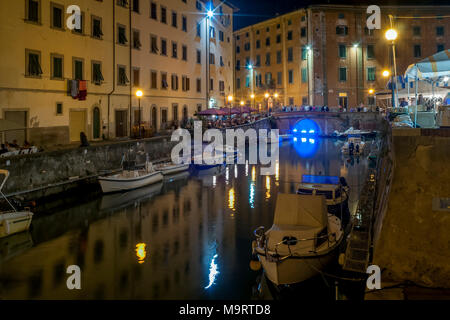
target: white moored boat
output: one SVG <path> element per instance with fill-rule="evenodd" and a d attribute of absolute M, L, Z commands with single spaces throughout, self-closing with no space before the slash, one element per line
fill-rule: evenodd
<path fill-rule="evenodd" d="M 324 196 L 285 194 L 278 194 L 273 226 L 265 233 L 263 226 L 255 230 L 256 240 L 253 245 L 253 254 L 257 255 L 261 263 L 267 278 L 276 285 L 288 285 L 302 282 L 318 274 L 333 260 L 344 235 L 339 218 L 327 213 L 326 205 Z"/>
<path fill-rule="evenodd" d="M 171 163 L 173 162 L 170 162 L 166 163 L 158 164 L 154 166 L 156 171 L 160 171 L 163 175 L 169 175 L 185 171 L 189 169 L 189 164 L 182 164 L 184 163 L 179 164 Z"/>
<path fill-rule="evenodd" d="M 144 169 L 139 169 L 135 168 L 133 161 L 128 161 L 121 172 L 117 174 L 109 176 L 98 177 L 99 182 L 104 193 L 123 191 L 135 189 L 150 185 L 159 182 L 163 180 L 163 174 L 159 171 L 155 171 L 151 163 L 146 162 L 146 165 Z"/>
<path fill-rule="evenodd" d="M 14 210 L 4 212 L 0 212 L 0 238 L 6 237 L 10 235 L 14 234 L 28 230 L 31 224 L 33 213 L 28 210 L 22 211 L 17 211 L 14 206 L 10 203 L 6 197 L 2 192 L 2 189 L 6 182 L 9 176 L 9 171 L 0 169 L 0 175 L 4 175 L 5 177 L 0 185 L 0 192 L 1 196 L 5 199 L 8 204 Z"/>

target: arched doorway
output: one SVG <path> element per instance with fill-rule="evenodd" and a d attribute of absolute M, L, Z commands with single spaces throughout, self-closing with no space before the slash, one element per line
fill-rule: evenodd
<path fill-rule="evenodd" d="M 93 112 L 93 139 L 99 139 L 101 130 L 100 129 L 100 111 L 98 107 L 94 107 Z"/>
<path fill-rule="evenodd" d="M 156 106 L 154 106 L 152 107 L 151 116 L 151 125 L 153 130 L 156 131 L 157 129 L 157 110 Z"/>

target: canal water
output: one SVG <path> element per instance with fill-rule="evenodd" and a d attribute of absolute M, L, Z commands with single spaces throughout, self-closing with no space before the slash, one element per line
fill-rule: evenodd
<path fill-rule="evenodd" d="M 365 158 L 345 158 L 340 151 L 343 141 L 316 138 L 296 141 L 284 141 L 280 146 L 280 158 L 276 165 L 276 175 L 262 177 L 259 165 L 228 165 L 198 172 L 184 173 L 166 180 L 160 184 L 126 193 L 102 196 L 88 192 L 70 195 L 77 200 L 68 206 L 46 204 L 46 212 L 35 215 L 30 232 L 16 235 L 0 241 L 0 299 L 270 299 L 279 297 L 273 293 L 260 271 L 252 271 L 249 266 L 254 229 L 260 226 L 271 227 L 278 192 L 295 193 L 302 174 L 314 174 L 344 176 L 351 188 L 349 204 L 351 212 L 355 212 L 358 195 L 366 176 L 367 162 Z M 335 299 L 335 279 L 319 276 L 304 287 L 298 288 L 292 295 L 321 299 Z M 81 268 L 81 290 L 68 290 L 66 284 L 67 277 L 66 268 L 75 264 Z"/>

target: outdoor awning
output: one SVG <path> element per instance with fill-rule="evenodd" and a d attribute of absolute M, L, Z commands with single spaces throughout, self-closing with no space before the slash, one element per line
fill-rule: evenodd
<path fill-rule="evenodd" d="M 448 82 L 450 77 L 450 49 L 447 49 L 424 59 L 415 64 L 409 66 L 405 73 L 405 77 L 411 81 L 416 79 L 420 80 L 424 80 L 432 82 Z"/>

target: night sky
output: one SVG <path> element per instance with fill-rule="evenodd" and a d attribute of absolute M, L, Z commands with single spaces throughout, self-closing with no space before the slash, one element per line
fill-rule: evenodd
<path fill-rule="evenodd" d="M 415 0 L 363 0 L 353 1 L 325 0 L 321 1 L 307 0 L 228 0 L 233 4 L 240 9 L 235 15 L 234 28 L 236 30 L 274 17 L 278 14 L 283 14 L 306 6 L 312 4 L 341 4 L 392 5 L 429 5 L 434 4 L 439 5 L 450 5 L 449 0 L 423 0 L 419 1 Z"/>

